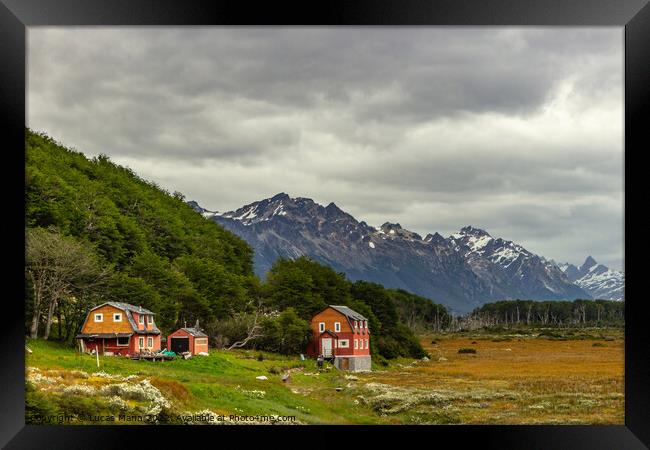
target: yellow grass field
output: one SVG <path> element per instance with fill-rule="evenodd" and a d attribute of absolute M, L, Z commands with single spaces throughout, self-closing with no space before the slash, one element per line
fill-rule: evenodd
<path fill-rule="evenodd" d="M 448 423 L 497 424 L 624 424 L 624 344 L 622 331 L 610 331 L 606 339 L 556 340 L 515 336 L 506 341 L 482 337 L 422 337 L 422 343 L 432 360 L 402 365 L 401 369 L 375 372 L 363 377 L 367 383 L 379 383 L 387 393 L 390 385 L 414 392 L 435 392 L 448 402 L 440 402 L 435 410 L 424 404 L 409 410 L 411 422 L 418 422 L 418 414 L 424 422 L 430 422 L 432 411 L 445 411 Z M 477 354 L 458 354 L 459 348 L 474 348 Z"/>

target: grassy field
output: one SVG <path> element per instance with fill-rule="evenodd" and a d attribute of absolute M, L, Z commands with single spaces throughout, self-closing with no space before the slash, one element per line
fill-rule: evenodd
<path fill-rule="evenodd" d="M 114 357 L 101 357 L 99 370 L 94 356 L 78 354 L 71 348 L 44 341 L 27 341 L 33 353 L 26 355 L 27 377 L 35 390 L 28 393 L 31 411 L 67 414 L 68 423 L 128 423 L 129 417 L 135 417 L 133 423 L 187 421 L 189 416 L 200 412 L 215 415 L 269 415 L 296 416 L 293 423 L 306 424 L 441 424 L 445 423 L 503 424 L 565 423 L 570 424 L 624 424 L 624 344 L 622 330 L 551 331 L 533 330 L 519 334 L 487 333 L 436 335 L 422 336 L 422 343 L 431 356 L 429 360 L 398 360 L 364 374 L 349 374 L 333 369 L 317 372 L 314 361 L 244 350 L 231 352 L 212 350 L 210 356 L 161 362 L 135 361 Z M 461 348 L 474 349 L 476 353 L 458 353 Z M 289 373 L 290 379 L 284 383 L 282 376 Z M 255 379 L 263 374 L 267 380 Z"/>

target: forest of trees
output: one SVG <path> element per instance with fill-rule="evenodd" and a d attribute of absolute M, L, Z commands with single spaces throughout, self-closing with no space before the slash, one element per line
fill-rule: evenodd
<path fill-rule="evenodd" d="M 624 313 L 625 303 L 620 301 L 602 300 L 546 301 L 518 300 L 505 300 L 486 304 L 475 310 L 462 319 L 461 327 L 469 329 L 498 326 L 503 327 L 524 325 L 569 327 L 582 326 L 624 326 Z"/>
<path fill-rule="evenodd" d="M 71 343 L 91 307 L 106 301 L 122 301 L 148 308 L 156 313 L 157 325 L 165 334 L 199 319 L 214 345 L 228 348 L 247 347 L 287 353 L 303 352 L 309 336 L 309 321 L 312 315 L 330 304 L 347 305 L 368 317 L 373 336 L 371 351 L 380 357 L 391 358 L 402 356 L 420 357 L 426 355 L 413 332 L 431 328 L 443 329 L 452 319 L 443 306 L 404 291 L 387 289 L 378 284 L 348 281 L 344 275 L 308 259 L 278 260 L 263 281 L 252 272 L 252 251 L 245 241 L 193 211 L 180 193 L 170 193 L 139 177 L 129 169 L 116 165 L 103 155 L 88 160 L 81 152 L 69 150 L 45 135 L 26 130 L 26 269 L 26 333 L 33 338 L 55 339 Z"/>

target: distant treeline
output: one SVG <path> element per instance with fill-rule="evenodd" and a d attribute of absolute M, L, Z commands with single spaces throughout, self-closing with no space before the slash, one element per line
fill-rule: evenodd
<path fill-rule="evenodd" d="M 545 326 L 624 326 L 624 311 L 625 305 L 623 301 L 601 300 L 577 300 L 572 301 L 543 301 L 521 300 L 508 300 L 489 303 L 477 308 L 460 320 L 460 327 L 472 329 L 495 326 L 526 325 Z"/>

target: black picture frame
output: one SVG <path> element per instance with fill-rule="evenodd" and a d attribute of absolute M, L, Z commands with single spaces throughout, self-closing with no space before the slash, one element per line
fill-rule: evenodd
<path fill-rule="evenodd" d="M 6 179 L 10 178 L 3 200 L 5 243 L 13 243 L 13 253 L 7 253 L 5 276 L 13 289 L 5 291 L 2 357 L 0 418 L 0 444 L 9 448 L 109 448 L 136 446 L 165 447 L 179 434 L 193 447 L 201 441 L 220 446 L 222 436 L 237 437 L 240 443 L 259 438 L 291 446 L 292 441 L 304 445 L 329 445 L 335 442 L 333 436 L 343 431 L 348 435 L 357 434 L 362 440 L 395 437 L 407 444 L 428 446 L 441 445 L 449 438 L 455 448 L 474 440 L 482 448 L 558 449 L 563 448 L 618 449 L 648 448 L 650 444 L 650 368 L 649 330 L 640 295 L 639 269 L 630 263 L 646 249 L 641 245 L 632 245 L 636 233 L 642 232 L 631 217 L 645 209 L 643 199 L 634 202 L 634 196 L 645 194 L 643 185 L 632 170 L 643 170 L 641 159 L 648 144 L 650 108 L 650 7 L 647 0 L 443 0 L 382 0 L 310 2 L 258 2 L 211 0 L 178 1 L 164 0 L 0 0 L 0 50 L 2 57 L 0 92 Z M 190 435 L 175 426 L 146 427 L 112 426 L 40 426 L 24 424 L 24 324 L 23 285 L 24 239 L 16 239 L 24 233 L 24 177 L 25 76 L 26 27 L 45 25 L 246 25 L 477 25 L 608 26 L 625 27 L 625 217 L 626 299 L 625 364 L 625 426 L 435 426 L 279 427 L 255 427 L 253 434 L 248 427 L 193 427 Z M 278 431 L 292 435 L 275 440 Z"/>

